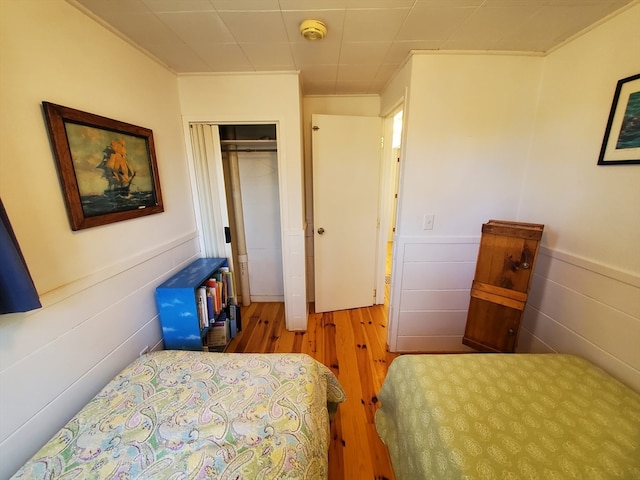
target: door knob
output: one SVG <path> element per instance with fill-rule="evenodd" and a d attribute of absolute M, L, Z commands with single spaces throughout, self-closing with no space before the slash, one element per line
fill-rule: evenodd
<path fill-rule="evenodd" d="M 318 227 L 317 233 L 321 235 L 323 234 L 325 230 L 323 229 L 325 228 L 320 227 L 319 229 Z"/>

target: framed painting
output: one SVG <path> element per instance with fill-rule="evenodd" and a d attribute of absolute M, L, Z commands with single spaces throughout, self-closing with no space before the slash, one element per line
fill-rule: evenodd
<path fill-rule="evenodd" d="M 613 102 L 607 124 L 598 162 L 598 165 L 640 164 L 640 73 L 618 81 L 614 95 Z"/>
<path fill-rule="evenodd" d="M 72 230 L 79 230 L 162 212 L 163 206 L 152 130 L 43 101 L 43 108 Z"/>

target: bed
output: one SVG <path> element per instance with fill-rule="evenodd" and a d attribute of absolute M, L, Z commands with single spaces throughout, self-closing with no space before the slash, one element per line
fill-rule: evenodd
<path fill-rule="evenodd" d="M 304 354 L 231 354 L 184 351 L 160 351 L 146 355 L 134 361 L 112 380 L 31 459 L 12 477 L 18 479 L 69 479 L 118 478 L 172 479 L 195 478 L 244 479 L 327 479 L 327 457 L 329 437 L 329 411 L 346 398 L 344 392 L 331 370 Z"/>
<path fill-rule="evenodd" d="M 388 448 L 397 480 L 438 479 L 538 479 L 640 479 L 640 395 L 582 358 L 558 354 L 457 354 L 453 355 L 404 355 L 393 360 L 378 397 L 381 405 L 376 413 L 375 424 L 379 435 Z"/>

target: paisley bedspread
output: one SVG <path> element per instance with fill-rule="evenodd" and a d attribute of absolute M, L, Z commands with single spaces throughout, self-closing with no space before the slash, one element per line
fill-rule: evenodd
<path fill-rule="evenodd" d="M 337 380 L 329 369 L 305 354 L 230 354 L 181 351 L 160 351 L 141 357 L 128 366 L 99 393 L 24 466 L 13 477 L 17 479 L 188 479 L 327 479 L 327 457 L 329 437 L 329 417 L 327 404 L 343 402 L 346 396 Z"/>
<path fill-rule="evenodd" d="M 404 355 L 392 361 L 378 399 L 382 402 L 375 419 L 377 432 L 388 447 L 397 480 L 438 479 L 490 480 L 607 479 L 640 479 L 640 395 L 585 360 L 571 355 L 549 354 L 464 354 L 460 355 Z"/>

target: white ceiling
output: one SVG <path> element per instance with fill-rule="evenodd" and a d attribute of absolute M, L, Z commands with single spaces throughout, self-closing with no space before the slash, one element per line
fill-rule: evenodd
<path fill-rule="evenodd" d="M 412 50 L 488 50 L 544 53 L 613 12 L 638 0 L 67 0 L 96 18 L 177 73 L 301 71 L 304 94 L 378 94 Z M 326 23 L 328 31 L 325 40 L 314 42 L 303 39 L 299 31 L 300 22 L 307 19 L 318 19 Z"/>

